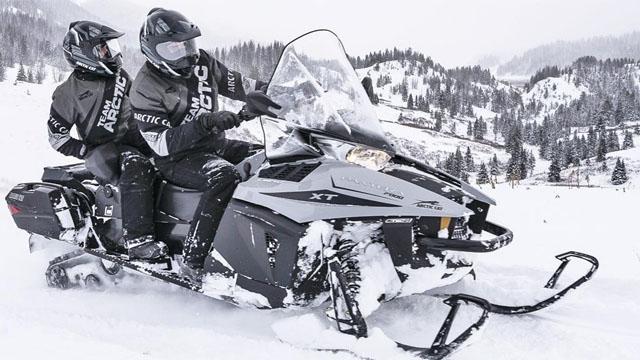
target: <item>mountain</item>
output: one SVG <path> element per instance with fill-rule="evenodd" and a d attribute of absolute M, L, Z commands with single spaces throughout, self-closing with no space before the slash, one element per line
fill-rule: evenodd
<path fill-rule="evenodd" d="M 615 58 L 625 58 L 640 59 L 640 32 L 632 32 L 625 35 L 596 37 L 577 41 L 560 41 L 533 48 L 503 64 L 497 67 L 497 76 L 502 78 L 511 77 L 528 77 L 541 68 L 548 66 L 556 66 L 563 67 L 568 66 L 578 58 L 586 56 L 593 56 L 600 59 Z"/>

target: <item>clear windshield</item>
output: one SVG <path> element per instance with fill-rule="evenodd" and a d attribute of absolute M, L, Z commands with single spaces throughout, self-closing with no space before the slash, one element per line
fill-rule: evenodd
<path fill-rule="evenodd" d="M 267 94 L 283 108 L 278 112 L 279 117 L 298 127 L 320 131 L 341 139 L 385 150 L 392 151 L 372 105 L 345 53 L 341 42 L 331 31 L 319 30 L 305 35 L 288 44 L 285 48 L 268 87 Z M 282 131 L 291 128 L 280 124 L 268 124 L 272 120 L 265 120 L 266 147 L 279 147 L 286 143 L 288 148 L 295 147 L 294 139 L 283 139 L 283 134 L 277 135 L 266 129 L 276 127 Z"/>

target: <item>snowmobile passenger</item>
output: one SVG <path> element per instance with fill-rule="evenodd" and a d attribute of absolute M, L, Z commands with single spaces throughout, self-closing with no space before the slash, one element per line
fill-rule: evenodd
<path fill-rule="evenodd" d="M 150 260 L 166 255 L 166 244 L 155 241 L 153 215 L 153 180 L 155 176 L 155 169 L 147 156 L 152 153 L 137 129 L 137 122 L 133 119 L 128 95 L 131 84 L 130 76 L 121 68 L 122 56 L 117 39 L 124 34 L 102 24 L 89 21 L 72 22 L 63 41 L 64 57 L 74 70 L 65 82 L 58 86 L 54 93 L 48 124 L 49 142 L 54 149 L 63 154 L 85 160 L 86 167 L 103 183 L 118 184 L 122 200 L 123 244 L 131 258 Z M 75 125 L 79 139 L 72 137 L 69 132 Z"/>
<path fill-rule="evenodd" d="M 179 12 L 158 8 L 150 10 L 140 32 L 141 49 L 147 60 L 137 75 L 132 85 L 131 100 L 134 116 L 138 120 L 140 132 L 153 150 L 156 165 L 163 176 L 172 183 L 184 187 L 197 189 L 203 192 L 184 243 L 183 258 L 183 273 L 195 279 L 201 274 L 205 259 L 212 245 L 214 235 L 227 204 L 241 178 L 234 166 L 245 158 L 253 147 L 247 142 L 226 139 L 224 131 L 239 125 L 241 121 L 236 113 L 218 110 L 217 94 L 236 100 L 244 100 L 248 92 L 262 88 L 266 83 L 243 77 L 240 73 L 230 70 L 207 52 L 198 48 L 194 39 L 201 35 L 200 29 Z"/>

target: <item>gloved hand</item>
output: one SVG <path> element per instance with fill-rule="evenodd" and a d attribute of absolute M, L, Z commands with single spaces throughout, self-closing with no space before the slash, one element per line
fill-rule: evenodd
<path fill-rule="evenodd" d="M 272 100 L 270 97 L 263 93 L 258 91 L 254 91 L 247 94 L 245 101 L 246 105 L 245 106 L 246 111 L 257 116 L 265 115 L 276 118 L 279 117 L 269 109 L 270 107 L 280 111 L 281 106 Z"/>
<path fill-rule="evenodd" d="M 206 130 L 211 131 L 213 130 L 224 131 L 240 125 L 241 121 L 242 122 L 238 115 L 232 112 L 226 111 L 218 111 L 220 112 L 211 113 L 209 112 L 200 114 L 197 119 Z"/>

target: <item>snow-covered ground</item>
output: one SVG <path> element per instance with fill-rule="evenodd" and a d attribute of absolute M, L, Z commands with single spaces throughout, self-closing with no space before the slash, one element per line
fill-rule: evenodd
<path fill-rule="evenodd" d="M 474 343 L 453 355 L 451 359 L 636 359 L 640 341 L 640 243 L 635 226 L 640 189 L 590 188 L 572 189 L 546 186 L 522 185 L 512 189 L 501 183 L 495 190 L 485 185 L 484 190 L 498 201 L 498 206 L 490 210 L 489 219 L 512 228 L 515 234 L 514 243 L 503 249 L 476 257 L 478 281 L 467 278 L 462 282 L 440 292 L 453 293 L 462 292 L 484 296 L 497 302 L 522 304 L 528 295 L 549 295 L 542 287 L 559 262 L 552 256 L 568 250 L 584 251 L 599 258 L 601 266 L 594 279 L 556 305 L 533 315 L 511 317 L 491 315 L 485 332 L 476 338 Z M 314 337 L 314 323 L 303 316 L 309 312 L 294 310 L 246 310 L 150 279 L 131 276 L 118 286 L 99 291 L 79 290 L 62 291 L 48 288 L 43 275 L 52 251 L 29 254 L 26 234 L 15 227 L 6 208 L 0 207 L 0 226 L 4 255 L 0 264 L 0 359 L 202 359 L 220 358 L 229 359 L 350 359 L 355 357 L 346 353 L 316 352 L 294 347 L 279 341 L 276 331 L 281 334 L 283 324 L 296 325 L 299 333 Z M 4 195 L 18 181 L 38 181 L 42 166 L 74 161 L 55 154 L 47 142 L 45 124 L 53 84 L 38 85 L 14 84 L 7 81 L 0 83 L 0 104 L 5 120 L 0 137 L 3 169 L 0 173 L 0 193 Z M 448 310 L 439 300 L 423 295 L 415 295 L 385 304 L 370 317 L 370 327 L 382 329 L 388 336 L 405 343 L 426 346 Z M 378 344 L 361 343 L 352 349 L 360 354 L 376 358 L 412 358 L 409 354 L 390 350 Z M 562 283 L 566 284 L 584 268 L 578 262 L 570 266 Z M 399 137 L 416 137 L 417 131 L 403 133 L 397 124 L 388 124 L 387 130 Z M 425 148 L 445 146 L 440 139 L 419 138 Z M 310 314 L 322 316 L 318 309 Z"/>

